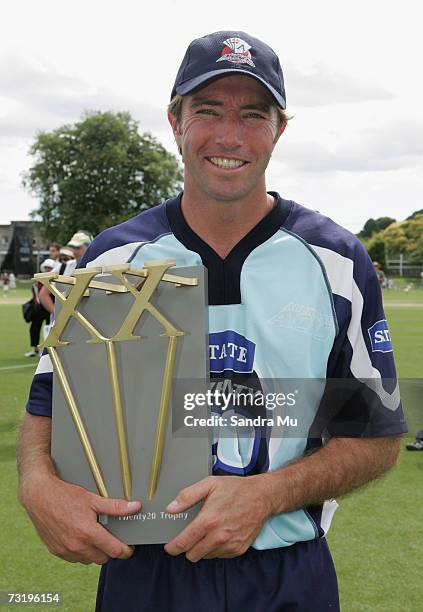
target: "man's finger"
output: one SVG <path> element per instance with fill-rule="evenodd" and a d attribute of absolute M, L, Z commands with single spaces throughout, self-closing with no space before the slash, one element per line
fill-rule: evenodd
<path fill-rule="evenodd" d="M 104 564 L 109 560 L 109 556 L 99 549 L 94 547 L 87 547 L 78 555 L 73 555 L 70 553 L 63 555 L 58 555 L 68 561 L 75 563 L 75 562 L 82 563 L 87 565 L 93 563 L 100 565 Z"/>
<path fill-rule="evenodd" d="M 208 496 L 213 487 L 213 477 L 207 477 L 192 485 L 181 490 L 173 501 L 167 506 L 166 511 L 170 513 L 175 513 L 183 511 L 194 505 Z"/>
<path fill-rule="evenodd" d="M 191 549 L 187 551 L 186 556 L 187 559 L 192 562 L 197 562 L 203 558 L 205 558 L 207 555 L 209 559 L 214 557 L 213 552 L 215 549 L 216 545 L 211 539 L 210 535 L 206 535 L 206 536 L 195 544 Z"/>
<path fill-rule="evenodd" d="M 186 527 L 182 532 L 167 544 L 165 546 L 165 551 L 169 554 L 175 556 L 188 551 L 200 541 L 203 539 L 206 534 L 206 529 L 203 518 L 202 518 L 200 513 L 191 524 Z"/>
<path fill-rule="evenodd" d="M 93 537 L 92 544 L 97 548 L 104 552 L 109 557 L 114 558 L 127 559 L 131 557 L 134 551 L 134 547 L 127 545 L 112 535 L 103 527 L 99 524 L 97 524 L 93 533 Z"/>
<path fill-rule="evenodd" d="M 141 506 L 141 501 L 127 501 L 122 499 L 104 498 L 93 494 L 92 499 L 93 509 L 99 514 L 104 514 L 112 516 L 122 516 L 134 514 L 140 510 Z"/>

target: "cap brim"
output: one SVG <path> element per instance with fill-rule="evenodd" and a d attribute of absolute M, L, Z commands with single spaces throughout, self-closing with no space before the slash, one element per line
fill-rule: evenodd
<path fill-rule="evenodd" d="M 286 102 L 282 95 L 279 93 L 263 79 L 257 75 L 247 70 L 231 68 L 232 69 L 225 69 L 213 71 L 204 74 L 187 81 L 176 87 L 176 88 L 172 94 L 172 98 L 176 93 L 182 96 L 189 93 L 208 82 L 228 74 L 243 74 L 251 77 L 259 81 L 271 94 L 275 100 L 278 106 L 285 110 L 286 106 Z"/>

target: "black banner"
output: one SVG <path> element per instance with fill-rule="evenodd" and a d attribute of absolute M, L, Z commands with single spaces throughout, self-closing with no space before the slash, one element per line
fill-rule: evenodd
<path fill-rule="evenodd" d="M 1 266 L 1 271 L 13 272 L 17 275 L 21 275 L 32 276 L 34 271 L 33 262 L 33 232 L 32 227 L 25 224 L 14 223 L 12 238 L 6 255 Z"/>

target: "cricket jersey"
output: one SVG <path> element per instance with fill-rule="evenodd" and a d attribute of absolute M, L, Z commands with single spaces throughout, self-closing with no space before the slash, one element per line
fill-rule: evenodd
<path fill-rule="evenodd" d="M 214 474 L 246 476 L 276 470 L 297 459 L 332 435 L 345 436 L 397 436 L 406 431 L 394 365 L 391 339 L 384 314 L 379 283 L 371 261 L 357 238 L 325 216 L 271 192 L 276 205 L 223 259 L 187 225 L 181 210 L 182 195 L 169 199 L 125 222 L 102 232 L 89 247 L 80 265 L 89 267 L 128 263 L 138 269 L 151 260 L 174 259 L 177 267 L 204 265 L 208 272 L 208 317 L 210 375 L 215 380 L 227 381 L 234 387 L 273 392 L 284 388 L 284 380 L 298 381 L 302 396 L 298 410 L 302 425 L 296 434 L 291 431 L 284 436 L 270 425 L 233 428 L 227 436 L 215 431 L 212 448 Z M 322 536 L 329 528 L 336 502 L 332 500 L 321 505 L 271 517 L 264 525 L 252 546 L 258 550 L 283 547 Z M 27 410 L 34 415 L 51 415 L 52 368 L 49 356 L 43 354 L 33 380 Z M 342 403 L 338 386 L 331 394 L 326 385 L 331 380 L 351 381 L 353 389 Z M 254 416 L 267 417 L 270 409 L 260 406 Z M 237 412 L 237 407 L 231 406 L 230 413 Z M 313 385 L 303 384 L 310 381 L 320 381 Z"/>

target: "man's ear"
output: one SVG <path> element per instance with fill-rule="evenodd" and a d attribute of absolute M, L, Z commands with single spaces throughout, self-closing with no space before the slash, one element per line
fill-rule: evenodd
<path fill-rule="evenodd" d="M 181 133 L 180 126 L 175 116 L 168 112 L 167 117 L 168 115 L 168 120 L 171 126 L 178 149 L 181 155 L 182 155 L 180 140 Z"/>
<path fill-rule="evenodd" d="M 283 133 L 287 125 L 287 121 L 283 121 L 280 126 L 276 135 L 274 139 L 274 144 L 276 144 L 280 137 Z"/>
<path fill-rule="evenodd" d="M 168 116 L 168 120 L 171 126 L 175 139 L 180 136 L 180 127 L 178 122 L 174 115 L 173 116 L 170 112 L 166 115 Z"/>

